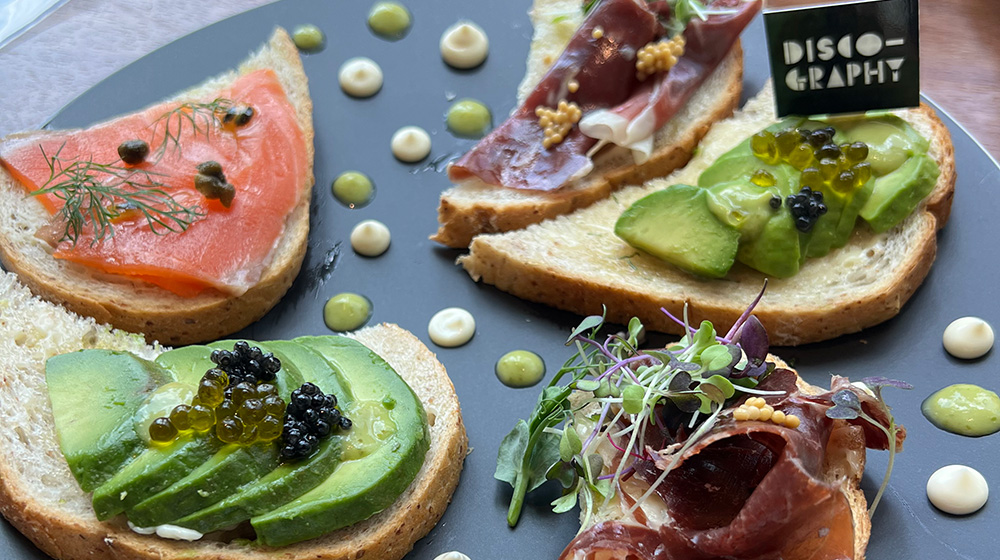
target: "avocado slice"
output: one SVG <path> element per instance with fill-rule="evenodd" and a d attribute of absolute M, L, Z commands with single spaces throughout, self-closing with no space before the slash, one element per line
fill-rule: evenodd
<path fill-rule="evenodd" d="M 317 537 L 328 532 L 363 520 L 391 505 L 413 480 L 420 468 L 429 445 L 429 436 L 425 412 L 419 400 L 410 388 L 383 359 L 360 343 L 344 337 L 302 337 L 294 340 L 323 355 L 345 377 L 352 395 L 351 406 L 344 412 L 355 422 L 345 437 L 345 459 L 328 478 L 315 488 L 285 505 L 251 519 L 259 541 L 268 546 L 281 546 Z"/>
<path fill-rule="evenodd" d="M 885 176 L 899 168 L 912 156 L 926 153 L 929 147 L 929 141 L 921 135 L 908 123 L 900 117 L 890 114 L 877 115 L 829 117 L 825 119 L 839 131 L 835 137 L 836 143 L 861 141 L 869 146 L 869 154 L 866 161 L 871 164 L 873 173 L 876 177 Z"/>
<path fill-rule="evenodd" d="M 99 520 L 105 520 L 125 511 L 180 479 L 209 459 L 224 445 L 208 432 L 183 434 L 167 445 L 152 444 L 105 483 L 93 491 L 92 503 Z M 207 346 L 190 346 L 167 351 L 157 357 L 157 363 L 170 368 L 174 373 L 177 381 L 195 388 L 206 371 L 215 365 L 210 359 L 212 349 Z"/>
<path fill-rule="evenodd" d="M 895 171 L 874 180 L 874 189 L 866 204 L 860 209 L 860 214 L 876 232 L 887 231 L 907 217 L 934 188 L 940 171 L 935 161 L 925 153 L 912 156 Z"/>
<path fill-rule="evenodd" d="M 770 218 L 756 238 L 740 245 L 737 257 L 738 261 L 767 275 L 779 278 L 787 278 L 797 273 L 801 265 L 800 254 L 800 235 L 796 228 L 791 214 L 785 207 Z"/>
<path fill-rule="evenodd" d="M 323 441 L 312 456 L 302 461 L 282 464 L 259 479 L 245 485 L 220 501 L 171 523 L 205 533 L 228 527 L 269 511 L 314 488 L 331 474 L 340 461 L 342 442 L 342 436 L 335 434 Z M 346 384 L 342 379 L 342 374 L 334 369 L 332 365 L 313 350 L 292 341 L 269 341 L 267 346 L 281 361 L 285 367 L 297 369 L 303 380 L 316 384 L 325 394 L 335 394 L 342 409 L 349 409 L 352 401 L 351 394 L 343 389 Z"/>
<path fill-rule="evenodd" d="M 790 172 L 781 168 L 796 171 L 788 164 L 768 164 L 753 155 L 750 145 L 752 139 L 748 137 L 717 159 L 698 176 L 698 186 L 706 188 L 736 180 L 749 181 L 750 177 L 758 170 L 765 170 L 777 177 L 781 175 L 788 175 Z M 773 133 L 779 131 L 802 126 L 807 126 L 812 121 L 805 121 L 800 117 L 788 117 L 764 129 Z"/>
<path fill-rule="evenodd" d="M 279 463 L 278 450 L 274 442 L 249 445 L 227 444 L 208 460 L 169 487 L 141 502 L 126 512 L 127 517 L 137 527 L 151 527 L 170 523 L 177 518 L 211 505 L 231 495 L 243 485 L 257 479 L 277 467 Z"/>
<path fill-rule="evenodd" d="M 739 230 L 721 221 L 709 208 L 707 190 L 696 186 L 679 184 L 651 194 L 635 202 L 618 219 L 615 226 L 615 234 L 630 245 L 689 272 L 711 278 L 722 278 L 735 262 L 740 234 Z"/>
<path fill-rule="evenodd" d="M 825 195 L 824 202 L 828 209 L 827 213 L 817 219 L 811 231 L 803 235 L 802 246 L 804 257 L 812 258 L 821 257 L 829 253 L 833 249 L 840 248 L 847 244 L 855 227 L 859 213 L 871 196 L 876 182 L 874 178 L 869 181 L 846 197 L 830 192 Z"/>
<path fill-rule="evenodd" d="M 215 437 L 212 430 L 201 433 L 194 432 L 181 435 L 167 445 L 152 444 L 148 449 L 106 483 L 94 491 L 93 504 L 99 520 L 107 519 L 125 511 L 130 511 L 155 495 L 169 489 L 168 494 L 179 493 L 186 497 L 184 503 L 196 505 L 185 514 L 196 510 L 207 498 L 198 494 L 199 480 L 217 480 L 229 469 L 250 461 L 250 457 L 227 458 L 233 453 L 246 454 L 247 450 L 237 446 L 227 446 Z M 178 381 L 196 386 L 206 371 L 216 365 L 210 359 L 212 351 L 218 348 L 231 349 L 234 341 L 222 341 L 206 346 L 190 346 L 162 353 L 157 359 L 160 363 L 174 365 Z M 302 384 L 298 373 L 283 368 L 277 373 L 276 386 L 286 397 L 291 387 Z M 162 513 L 163 497 L 140 509 L 140 518 L 147 520 Z M 232 476 L 239 477 L 236 486 L 257 478 L 252 472 Z M 202 470 L 197 469 L 211 459 L 213 463 Z M 222 495 L 216 492 L 207 492 L 209 498 Z M 267 346 L 252 342 L 266 352 Z M 195 477 L 190 476 L 197 470 Z"/>
<path fill-rule="evenodd" d="M 156 364 L 128 353 L 104 350 L 83 350 L 76 352 L 54 356 L 46 362 L 46 378 L 59 444 L 72 473 L 84 491 L 89 492 L 111 479 L 117 471 L 140 453 L 145 447 L 144 440 L 136 431 L 133 419 L 136 412 L 148 396 L 158 387 L 174 380 L 173 375 Z"/>

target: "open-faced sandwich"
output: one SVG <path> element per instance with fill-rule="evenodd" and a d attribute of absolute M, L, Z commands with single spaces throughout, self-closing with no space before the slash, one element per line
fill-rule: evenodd
<path fill-rule="evenodd" d="M 0 141 L 0 250 L 1 262 L 37 294 L 81 314 L 164 343 L 180 344 L 209 340 L 237 331 L 265 314 L 283 296 L 300 269 L 307 245 L 313 166 L 312 104 L 298 52 L 286 32 L 277 28 L 270 41 L 235 70 L 209 80 L 162 103 L 82 130 L 32 132 L 13 135 Z"/>
<path fill-rule="evenodd" d="M 949 133 L 929 107 L 855 116 L 775 119 L 771 86 L 767 86 L 735 116 L 714 125 L 687 166 L 669 176 L 619 190 L 610 198 L 567 215 L 518 231 L 477 237 L 460 261 L 471 276 L 523 298 L 583 314 L 599 313 L 607 305 L 609 321 L 623 322 L 635 315 L 653 330 L 682 334 L 682 329 L 658 310 L 664 307 L 676 314 L 688 303 L 691 319 L 730 325 L 743 311 L 736 302 L 750 300 L 766 277 L 770 279 L 767 298 L 755 311 L 777 345 L 792 345 L 828 339 L 880 323 L 896 315 L 928 273 L 936 254 L 936 233 L 948 220 L 955 183 L 954 153 Z"/>
<path fill-rule="evenodd" d="M 782 559 L 786 560 L 863 559 L 871 530 L 868 507 L 859 486 L 865 463 L 865 448 L 900 450 L 906 430 L 896 425 L 881 395 L 884 386 L 908 387 L 905 383 L 872 377 L 860 384 L 835 376 L 828 390 L 808 384 L 780 360 L 768 354 L 768 334 L 748 310 L 724 335 L 706 321 L 696 329 L 677 319 L 688 333 L 678 342 L 659 349 L 638 349 L 642 324 L 633 318 L 627 332 L 604 337 L 597 334 L 603 318 L 590 316 L 569 337 L 579 350 L 543 392 L 529 421 L 521 421 L 501 445 L 496 476 L 514 487 L 508 523 L 516 524 L 524 494 L 548 480 L 559 480 L 566 490 L 553 504 L 555 512 L 565 512 L 580 504 L 582 529 L 560 556 L 564 560 Z M 885 483 L 872 503 L 873 512 L 885 488 Z"/>
<path fill-rule="evenodd" d="M 742 81 L 742 53 L 738 39 L 741 31 L 760 9 L 760 0 L 716 0 L 706 5 L 686 0 L 651 2 L 644 0 L 536 0 L 531 14 L 535 27 L 526 76 L 519 92 L 520 107 L 504 122 L 449 168 L 449 178 L 456 184 L 442 194 L 438 211 L 439 231 L 431 238 L 450 247 L 467 247 L 476 234 L 514 230 L 580 208 L 607 197 L 617 187 L 664 175 L 683 165 L 712 123 L 731 114 L 739 103 Z"/>
<path fill-rule="evenodd" d="M 302 337 L 289 341 L 229 341 L 171 349 L 147 345 L 141 336 L 114 330 L 35 297 L 8 272 L 0 278 L 0 472 L 0 512 L 42 550 L 60 560 L 151 560 L 354 559 L 399 560 L 431 529 L 443 513 L 458 482 L 468 444 L 458 402 L 447 373 L 431 352 L 407 331 L 385 323 L 345 336 Z"/>

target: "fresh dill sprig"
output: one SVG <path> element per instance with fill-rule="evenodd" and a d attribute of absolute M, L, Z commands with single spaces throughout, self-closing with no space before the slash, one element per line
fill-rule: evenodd
<path fill-rule="evenodd" d="M 154 161 L 160 161 L 170 146 L 178 152 L 181 151 L 181 136 L 185 128 L 185 123 L 191 128 L 193 135 L 203 134 L 208 137 L 212 129 L 222 124 L 222 119 L 228 111 L 236 105 L 232 100 L 224 98 L 217 98 L 210 102 L 190 102 L 184 103 L 158 117 L 152 125 L 152 135 L 154 139 L 163 136 L 154 156 Z M 162 126 L 162 133 L 157 133 Z"/>
<path fill-rule="evenodd" d="M 70 241 L 74 246 L 87 226 L 92 227 L 94 235 L 93 245 L 114 234 L 114 223 L 129 213 L 142 213 L 154 234 L 185 231 L 194 221 L 205 216 L 199 207 L 185 207 L 164 190 L 164 185 L 155 179 L 162 174 L 140 169 L 123 167 L 112 164 L 100 164 L 88 159 L 67 161 L 59 157 L 62 147 L 51 157 L 41 148 L 42 153 L 51 174 L 40 189 L 30 192 L 31 197 L 49 194 L 65 202 L 57 214 L 66 225 L 60 241 Z"/>

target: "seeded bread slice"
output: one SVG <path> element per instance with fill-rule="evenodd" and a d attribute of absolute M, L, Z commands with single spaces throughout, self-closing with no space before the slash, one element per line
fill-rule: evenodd
<path fill-rule="evenodd" d="M 775 121 L 772 87 L 768 86 L 734 117 L 716 124 L 700 145 L 700 152 L 686 167 L 665 178 L 621 189 L 611 198 L 570 214 L 519 231 L 474 238 L 469 254 L 458 259 L 472 277 L 523 298 L 582 314 L 600 314 L 605 306 L 609 320 L 623 322 L 636 315 L 651 329 L 680 334 L 679 327 L 658 310 L 663 306 L 677 316 L 687 302 L 692 323 L 707 319 L 715 324 L 732 324 L 762 287 L 765 275 L 738 264 L 721 280 L 700 279 L 631 247 L 612 233 L 617 219 L 633 202 L 650 193 L 676 183 L 695 184 L 701 171 L 746 137 Z M 768 330 L 773 345 L 794 345 L 824 340 L 872 326 L 895 316 L 927 275 L 936 255 L 936 233 L 949 217 L 955 182 L 954 152 L 949 133 L 929 106 L 898 112 L 930 142 L 929 154 L 941 168 L 937 184 L 915 212 L 892 230 L 879 234 L 860 224 L 847 245 L 821 258 L 808 259 L 798 274 L 788 279 L 769 279 L 766 296 L 754 311 Z"/>
<path fill-rule="evenodd" d="M 469 180 L 453 186 L 442 193 L 438 210 L 439 230 L 430 238 L 449 247 L 466 248 L 476 234 L 515 230 L 581 208 L 608 197 L 613 191 L 625 185 L 641 182 L 653 177 L 661 177 L 682 166 L 689 160 L 694 149 L 713 123 L 731 115 L 738 105 L 742 87 L 742 51 L 739 42 L 694 95 L 668 123 L 654 135 L 654 151 L 646 163 L 637 166 L 628 150 L 617 148 L 603 151 L 595 160 L 595 169 L 583 179 L 554 191 L 544 192 L 491 186 L 477 180 Z M 527 73 L 519 89 L 519 100 L 523 100 L 557 57 L 582 19 L 581 0 L 536 0 L 530 13 L 535 29 L 528 59 Z"/>
<path fill-rule="evenodd" d="M 102 348 L 129 351 L 150 359 L 165 349 L 157 345 L 147 345 L 141 336 L 111 329 L 33 296 L 11 273 L 0 275 L 0 513 L 46 553 L 60 560 L 275 560 L 353 560 L 358 559 L 399 560 L 436 524 L 449 502 L 457 484 L 468 446 L 458 400 L 446 371 L 433 354 L 412 334 L 393 324 L 381 324 L 357 332 L 352 336 L 383 357 L 407 382 L 423 403 L 429 420 L 430 446 L 416 479 L 391 507 L 365 521 L 313 540 L 278 548 L 229 543 L 210 537 L 196 542 L 171 541 L 130 531 L 121 517 L 109 522 L 97 522 L 88 495 L 79 488 L 59 450 L 44 377 L 44 363 L 49 356 L 86 348 Z"/>
<path fill-rule="evenodd" d="M 6 170 L 0 167 L 0 259 L 5 269 L 16 273 L 33 292 L 48 300 L 62 304 L 73 311 L 125 330 L 144 333 L 149 339 L 169 344 L 186 344 L 219 338 L 240 329 L 262 317 L 285 293 L 300 270 L 307 246 L 311 189 L 314 182 L 312 167 L 313 147 L 312 103 L 308 91 L 308 82 L 296 48 L 285 30 L 278 28 L 266 44 L 240 65 L 239 69 L 220 75 L 174 97 L 178 101 L 196 100 L 233 82 L 239 75 L 266 68 L 274 70 L 295 111 L 307 148 L 308 172 L 301 186 L 300 202 L 286 219 L 285 230 L 259 282 L 241 296 L 230 296 L 210 289 L 195 297 L 183 297 L 148 283 L 117 275 L 107 274 L 73 262 L 53 258 L 51 246 L 33 235 L 50 217 L 37 199 L 25 196 L 25 190 Z M 15 134 L 7 139 L 45 136 L 47 131 Z"/>

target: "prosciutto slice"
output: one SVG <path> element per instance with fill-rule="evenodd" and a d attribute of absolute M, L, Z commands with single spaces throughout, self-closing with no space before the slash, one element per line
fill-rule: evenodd
<path fill-rule="evenodd" d="M 664 31 L 660 21 L 668 15 L 669 8 L 665 2 L 648 3 L 644 0 L 602 0 L 594 8 L 563 52 L 522 105 L 504 122 L 449 168 L 449 178 L 455 182 L 475 178 L 491 185 L 523 189 L 551 191 L 584 176 L 593 169 L 590 154 L 598 143 L 613 143 L 628 147 L 639 154 L 638 159 L 647 158 L 652 149 L 652 135 L 682 107 L 726 55 L 745 26 L 760 8 L 760 0 L 715 0 L 710 9 L 736 8 L 729 13 L 709 15 L 706 21 L 693 19 L 685 32 L 686 52 L 670 72 L 657 74 L 644 81 L 637 80 L 635 65 L 636 52 L 645 45 L 660 38 Z M 542 147 L 544 135 L 535 113 L 537 106 L 555 107 L 561 99 L 576 103 L 584 114 L 579 126 L 573 127 L 562 142 L 549 148 Z M 569 92 L 568 83 L 575 80 L 579 85 L 577 92 Z M 594 38 L 594 31 L 599 28 L 600 38 Z"/>
<path fill-rule="evenodd" d="M 804 395 L 796 388 L 794 372 L 778 369 L 764 380 L 759 388 L 786 391 L 785 397 L 768 397 L 768 405 L 799 417 L 802 423 L 795 429 L 764 422 L 724 420 L 684 453 L 649 500 L 663 503 L 642 506 L 666 509 L 667 521 L 653 524 L 640 510 L 635 522 L 606 521 L 588 528 L 569 544 L 561 556 L 562 560 L 625 558 L 632 560 L 768 560 L 784 558 L 823 560 L 851 559 L 855 557 L 854 523 L 850 503 L 840 488 L 841 478 L 859 469 L 861 458 L 839 457 L 846 446 L 836 442 L 864 437 L 867 447 L 883 449 L 888 445 L 885 435 L 869 438 L 860 424 L 854 425 L 829 419 L 825 414 L 835 392 L 846 388 L 855 391 L 867 412 L 875 412 L 875 399 L 843 378 L 834 378 L 830 392 L 819 395 Z M 650 485 L 673 463 L 672 456 L 664 452 L 650 460 L 635 462 L 636 476 Z M 830 461 L 847 461 L 843 469 L 829 469 Z M 877 421 L 888 421 L 879 414 Z"/>

